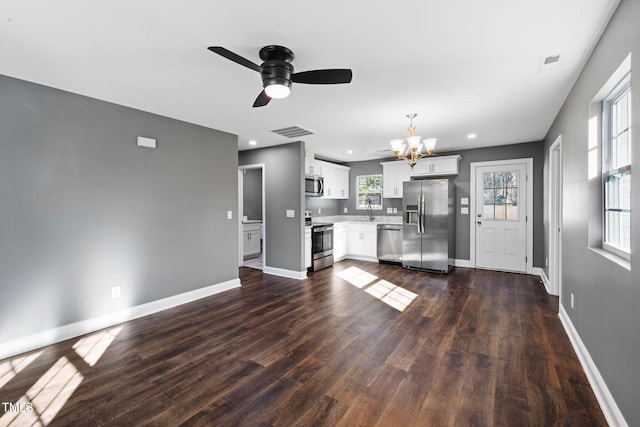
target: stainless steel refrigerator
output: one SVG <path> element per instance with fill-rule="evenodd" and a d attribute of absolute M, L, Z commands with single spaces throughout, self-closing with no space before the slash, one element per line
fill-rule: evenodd
<path fill-rule="evenodd" d="M 455 255 L 455 187 L 451 179 L 435 179 L 408 181 L 403 183 L 403 252 L 402 263 L 405 268 L 425 270 L 447 273 L 452 269 Z"/>

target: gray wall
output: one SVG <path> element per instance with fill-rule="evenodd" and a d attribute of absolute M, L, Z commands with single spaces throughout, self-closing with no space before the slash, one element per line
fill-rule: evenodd
<path fill-rule="evenodd" d="M 265 219 L 265 240 L 266 266 L 298 272 L 306 271 L 304 260 L 304 193 L 303 189 L 304 175 L 304 142 L 296 142 L 288 144 L 239 152 L 238 165 L 265 164 Z M 286 210 L 294 210 L 295 218 L 286 218 Z"/>
<path fill-rule="evenodd" d="M 232 135 L 0 75 L 0 320 L 0 343 L 67 324 L 107 314 L 122 309 L 237 278 L 237 137 Z M 158 149 L 146 149 L 135 146 L 139 135 L 158 138 Z M 121 285 L 121 299 L 111 299 L 111 286 Z M 234 220 L 226 220 L 227 210 L 233 211 Z"/>
<path fill-rule="evenodd" d="M 319 197 L 305 197 L 305 210 L 311 210 L 313 216 L 330 216 L 342 214 L 342 212 L 339 207 L 339 201 L 336 199 L 326 199 Z"/>
<path fill-rule="evenodd" d="M 243 184 L 243 211 L 242 215 L 247 217 L 248 220 L 262 220 L 262 169 L 244 169 Z"/>
<path fill-rule="evenodd" d="M 633 197 L 640 192 L 640 171 L 633 168 L 632 177 L 631 271 L 608 260 L 588 247 L 589 221 L 597 222 L 599 214 L 597 199 L 593 210 L 593 195 L 587 179 L 587 154 L 589 103 L 628 54 L 632 53 L 632 140 L 634 144 L 632 151 L 632 165 L 640 165 L 640 151 L 637 147 L 640 140 L 640 93 L 638 89 L 640 64 L 640 26 L 637 21 L 640 16 L 640 2 L 636 0 L 622 0 L 617 10 L 565 102 L 545 139 L 545 154 L 558 135 L 562 134 L 563 148 L 563 228 L 561 302 L 629 425 L 640 425 L 640 406 L 637 402 L 640 391 L 640 372 L 637 368 L 640 357 L 640 269 L 640 197 Z M 571 310 L 569 301 L 571 292 L 575 297 L 575 308 Z M 545 225 L 545 237 L 549 231 Z"/>

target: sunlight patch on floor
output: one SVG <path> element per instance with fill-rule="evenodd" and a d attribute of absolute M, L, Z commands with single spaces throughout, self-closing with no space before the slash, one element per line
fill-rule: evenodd
<path fill-rule="evenodd" d="M 380 280 L 365 290 L 367 293 L 384 302 L 398 311 L 404 311 L 418 295 L 401 287 L 389 282 L 385 280 Z"/>
<path fill-rule="evenodd" d="M 348 268 L 337 273 L 337 275 L 358 288 L 362 288 L 366 286 L 378 278 L 376 276 L 354 266 Z"/>
<path fill-rule="evenodd" d="M 0 418 L 0 426 L 47 426 L 54 418 L 83 380 L 84 377 L 75 364 L 65 356 L 62 356 L 46 373 L 42 375 L 17 402 L 6 402 L 6 407 L 2 406 L 4 413 Z M 86 363 L 90 367 L 94 366 L 122 329 L 122 325 L 108 330 L 98 332 L 82 338 L 75 343 L 72 348 Z M 0 381 L 7 383 L 36 358 L 41 354 L 36 353 L 25 357 L 15 358 L 0 365 Z"/>
<path fill-rule="evenodd" d="M 83 338 L 74 344 L 73 348 L 77 354 L 81 356 L 89 366 L 93 367 L 122 329 L 122 326 L 94 334 L 93 334 Z"/>
<path fill-rule="evenodd" d="M 15 377 L 19 373 L 25 368 L 43 352 L 37 352 L 21 357 L 19 357 L 0 363 L 0 389 Z"/>
<path fill-rule="evenodd" d="M 357 267 L 353 266 L 334 274 L 360 289 L 365 288 L 365 292 L 371 295 L 399 311 L 403 311 L 416 299 L 418 295 L 414 293 L 383 279 L 379 280 L 370 286 L 371 283 L 378 279 L 378 277 Z"/>

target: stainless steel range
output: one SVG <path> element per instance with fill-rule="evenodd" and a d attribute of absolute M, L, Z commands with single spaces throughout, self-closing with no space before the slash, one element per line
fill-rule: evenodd
<path fill-rule="evenodd" d="M 333 265 L 334 260 L 333 251 L 333 238 L 334 228 L 332 223 L 314 223 L 312 226 L 312 264 L 308 271 L 316 271 Z"/>

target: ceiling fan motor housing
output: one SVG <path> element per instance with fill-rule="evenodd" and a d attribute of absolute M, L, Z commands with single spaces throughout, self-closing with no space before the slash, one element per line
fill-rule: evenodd
<path fill-rule="evenodd" d="M 262 70 L 261 74 L 264 88 L 270 85 L 282 85 L 291 88 L 291 76 L 294 72 L 294 68 L 291 62 L 294 58 L 294 54 L 291 50 L 282 46 L 270 45 L 262 48 L 259 53 L 260 58 L 264 61 L 261 65 Z"/>

